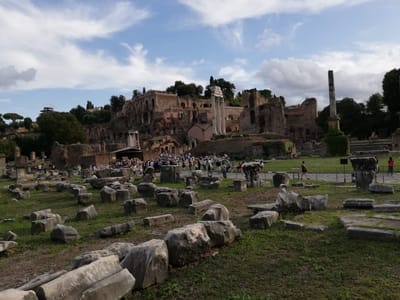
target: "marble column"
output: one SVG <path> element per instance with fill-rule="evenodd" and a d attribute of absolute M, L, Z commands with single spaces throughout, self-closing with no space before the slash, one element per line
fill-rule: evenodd
<path fill-rule="evenodd" d="M 215 96 L 213 93 L 211 96 L 212 114 L 212 115 L 213 134 L 216 135 L 217 135 L 217 120 L 216 116 L 217 114 L 216 105 L 216 101 Z"/>

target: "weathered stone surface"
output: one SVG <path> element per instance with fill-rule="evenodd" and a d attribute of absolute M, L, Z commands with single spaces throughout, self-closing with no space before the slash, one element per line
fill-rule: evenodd
<path fill-rule="evenodd" d="M 386 194 L 388 193 L 393 194 L 394 192 L 394 188 L 395 187 L 382 184 L 374 183 L 370 183 L 368 187 L 368 191 L 372 192 L 373 193 Z"/>
<path fill-rule="evenodd" d="M 129 199 L 130 198 L 130 194 L 128 189 L 118 189 L 116 192 L 116 200 L 119 201 L 125 201 Z"/>
<path fill-rule="evenodd" d="M 273 183 L 274 187 L 278 187 L 282 185 L 281 184 L 288 186 L 289 184 L 290 179 L 288 174 L 287 173 L 277 172 L 279 173 L 275 173 L 272 178 L 273 179 Z"/>
<path fill-rule="evenodd" d="M 207 210 L 213 203 L 214 205 L 214 201 L 209 199 L 207 199 L 191 204 L 188 210 L 191 214 L 197 215 L 197 214 Z"/>
<path fill-rule="evenodd" d="M 265 204 L 259 204 L 249 205 L 246 207 L 252 210 L 253 210 L 253 214 L 257 214 L 258 212 L 265 211 L 274 211 L 277 209 L 276 204 L 277 203 L 267 203 Z"/>
<path fill-rule="evenodd" d="M 279 213 L 275 211 L 260 211 L 255 215 L 249 218 L 249 224 L 251 228 L 261 229 L 265 229 L 271 227 L 273 223 L 276 223 L 279 217 Z"/>
<path fill-rule="evenodd" d="M 286 190 L 286 188 L 282 188 L 278 194 L 275 202 L 277 211 L 281 212 L 284 211 L 300 211 L 317 210 L 321 210 L 326 209 L 327 204 L 328 200 L 328 195 L 321 195 L 303 196 L 295 192 Z"/>
<path fill-rule="evenodd" d="M 34 291 L 24 291 L 16 289 L 5 289 L 7 290 L 0 291 L 0 300 L 38 300 L 38 299 Z"/>
<path fill-rule="evenodd" d="M 400 216 L 393 216 L 385 214 L 383 216 L 382 214 L 372 215 L 359 214 L 357 215 L 350 215 L 340 216 L 340 220 L 345 227 L 351 227 L 349 226 L 358 227 L 364 227 L 386 229 L 391 229 L 396 231 L 400 230 Z"/>
<path fill-rule="evenodd" d="M 304 228 L 304 224 L 300 223 L 287 220 L 282 220 L 280 221 L 282 225 L 286 228 L 293 229 L 302 229 Z"/>
<path fill-rule="evenodd" d="M 168 231 L 166 235 L 165 240 L 167 244 L 169 255 L 169 261 L 172 266 L 176 267 L 180 267 L 192 262 L 197 261 L 201 258 L 207 253 L 210 248 L 210 239 L 205 228 L 204 224 L 198 223 L 187 225 L 186 226 Z"/>
<path fill-rule="evenodd" d="M 396 240 L 396 238 L 395 231 L 391 230 L 386 230 L 374 228 L 360 227 L 351 226 L 346 228 L 347 235 L 351 238 L 367 239 L 374 240 L 389 241 Z"/>
<path fill-rule="evenodd" d="M 369 209 L 372 209 L 374 205 L 375 201 L 374 199 L 362 198 L 352 198 L 350 199 L 345 199 L 343 202 L 343 207 L 346 208 Z"/>
<path fill-rule="evenodd" d="M 386 204 L 382 204 L 376 205 L 378 204 L 373 205 L 373 210 L 376 212 L 400 212 L 400 204 L 396 204 L 384 203 Z"/>
<path fill-rule="evenodd" d="M 132 196 L 136 196 L 138 195 L 138 191 L 137 186 L 131 183 L 128 182 L 122 185 L 123 190 L 124 189 L 128 189 L 129 193 L 132 198 Z"/>
<path fill-rule="evenodd" d="M 133 213 L 139 213 L 145 211 L 147 211 L 147 202 L 143 199 L 145 198 L 138 198 L 134 199 L 130 199 L 125 201 L 124 204 L 124 210 L 125 214 L 129 215 Z"/>
<path fill-rule="evenodd" d="M 319 195 L 303 196 L 304 199 L 308 202 L 310 210 L 324 210 L 327 208 L 328 200 L 328 194 L 324 194 L 326 195 Z"/>
<path fill-rule="evenodd" d="M 156 192 L 156 200 L 158 204 L 162 207 L 174 207 L 178 206 L 179 199 L 177 190 L 173 190 L 175 191 L 165 192 Z"/>
<path fill-rule="evenodd" d="M 38 276 L 21 286 L 16 289 L 21 290 L 27 291 L 30 290 L 36 291 L 39 286 L 57 278 L 58 277 L 68 272 L 66 270 L 62 270 L 52 273 L 45 273 Z"/>
<path fill-rule="evenodd" d="M 116 200 L 116 190 L 113 189 L 107 186 L 103 186 L 100 191 L 100 196 L 102 201 L 105 202 L 115 202 Z"/>
<path fill-rule="evenodd" d="M 85 204 L 83 205 L 89 204 L 92 200 L 92 198 L 93 194 L 91 193 L 82 192 L 77 195 L 78 203 L 81 204 Z"/>
<path fill-rule="evenodd" d="M 210 239 L 210 247 L 220 247 L 228 245 L 232 243 L 241 236 L 241 231 L 229 220 L 225 221 L 200 221 L 201 224 L 204 224 L 208 235 Z"/>
<path fill-rule="evenodd" d="M 105 237 L 109 237 L 124 233 L 126 233 L 132 230 L 134 225 L 134 221 L 128 221 L 128 222 L 120 224 L 116 224 L 103 228 L 99 233 L 100 237 L 105 238 Z"/>
<path fill-rule="evenodd" d="M 110 256 L 115 254 L 111 252 L 112 251 L 102 249 L 104 250 L 96 250 L 80 254 L 80 255 L 75 257 L 72 261 L 71 266 L 72 269 L 75 269 L 84 265 L 86 265 L 92 262 L 97 260 L 102 257 Z"/>
<path fill-rule="evenodd" d="M 4 252 L 10 249 L 15 247 L 16 245 L 17 247 L 17 242 L 13 241 L 0 241 L 0 253 Z"/>
<path fill-rule="evenodd" d="M 144 218 L 143 221 L 145 226 L 154 226 L 171 223 L 175 221 L 175 219 L 173 215 L 171 214 L 165 214 L 163 215 L 153 216 Z"/>
<path fill-rule="evenodd" d="M 142 182 L 137 186 L 138 192 L 142 197 L 154 197 L 155 191 L 157 187 L 154 183 L 150 182 Z"/>
<path fill-rule="evenodd" d="M 30 192 L 28 191 L 24 191 L 19 188 L 16 188 L 11 190 L 10 191 L 12 195 L 12 196 L 19 200 L 24 199 L 29 199 L 30 197 Z"/>
<path fill-rule="evenodd" d="M 160 168 L 160 183 L 175 183 L 180 181 L 180 167 L 177 165 L 161 165 Z"/>
<path fill-rule="evenodd" d="M 210 206 L 207 210 L 203 215 L 201 219 L 201 220 L 206 221 L 218 221 L 229 220 L 229 211 L 224 205 L 220 204 L 217 203 Z"/>
<path fill-rule="evenodd" d="M 55 228 L 52 231 L 50 236 L 52 241 L 67 243 L 74 240 L 79 239 L 80 237 L 76 229 L 70 226 L 66 226 L 58 224 L 57 224 Z"/>
<path fill-rule="evenodd" d="M 77 198 L 78 199 L 80 194 L 88 193 L 87 192 L 87 190 L 85 186 L 76 185 L 72 185 L 70 189 L 75 198 Z"/>
<path fill-rule="evenodd" d="M 233 183 L 233 187 L 234 191 L 243 192 L 241 191 L 246 191 L 247 189 L 247 181 L 245 180 L 234 180 Z"/>
<path fill-rule="evenodd" d="M 55 186 L 57 192 L 62 192 L 71 188 L 70 187 L 71 184 L 67 182 L 58 182 Z"/>
<path fill-rule="evenodd" d="M 220 181 L 218 177 L 206 176 L 202 176 L 204 177 L 200 177 L 198 181 L 198 185 L 202 188 L 213 189 L 218 189 L 220 185 Z"/>
<path fill-rule="evenodd" d="M 362 189 L 367 190 L 369 185 L 373 180 L 376 174 L 376 172 L 377 162 L 375 157 L 355 157 L 350 159 L 353 169 L 353 173 L 355 177 L 355 180 L 357 188 L 361 188 Z"/>
<path fill-rule="evenodd" d="M 190 190 L 184 189 L 186 190 L 183 190 L 179 191 L 179 206 L 182 207 L 187 208 L 192 204 L 197 202 L 198 200 L 197 196 L 197 192 Z"/>
<path fill-rule="evenodd" d="M 321 232 L 325 231 L 328 227 L 323 225 L 308 225 L 304 226 L 304 229 L 307 230 Z"/>
<path fill-rule="evenodd" d="M 11 231 L 7 231 L 4 235 L 4 240 L 7 241 L 15 241 L 17 238 L 18 237 L 17 234 Z"/>
<path fill-rule="evenodd" d="M 42 285 L 38 289 L 37 294 L 39 299 L 54 300 L 73 300 L 80 299 L 83 292 L 97 282 L 106 278 L 118 272 L 122 269 L 119 263 L 119 258 L 114 255 L 101 258 L 89 264 L 73 270 L 53 280 Z"/>
<path fill-rule="evenodd" d="M 124 269 L 106 278 L 95 283 L 88 289 L 83 292 L 80 300 L 112 300 L 121 299 L 131 291 L 135 284 L 135 279 L 127 269 Z"/>
<path fill-rule="evenodd" d="M 49 217 L 49 214 L 53 215 L 51 209 L 49 208 L 50 209 L 45 209 L 33 212 L 30 215 L 30 220 L 32 221 L 41 219 L 45 219 Z"/>
<path fill-rule="evenodd" d="M 83 208 L 77 213 L 76 218 L 78 220 L 87 220 L 95 218 L 98 215 L 94 205 L 90 205 L 90 206 Z"/>
<path fill-rule="evenodd" d="M 54 216 L 44 219 L 43 219 L 32 221 L 31 226 L 31 234 L 39 234 L 42 232 L 48 232 L 52 230 L 56 227 L 57 224 L 62 224 L 63 220 L 61 216 L 57 214 L 53 214 Z"/>
<path fill-rule="evenodd" d="M 115 242 L 104 248 L 103 250 L 107 250 L 112 252 L 113 254 L 118 256 L 120 261 L 124 258 L 135 245 L 136 244 L 124 242 Z"/>
<path fill-rule="evenodd" d="M 94 178 L 90 179 L 87 180 L 93 188 L 97 189 L 101 189 L 105 186 L 112 184 L 112 183 L 117 181 L 121 183 L 124 183 L 129 181 L 129 177 L 121 176 L 117 177 L 112 177 Z"/>
<path fill-rule="evenodd" d="M 121 263 L 121 266 L 128 269 L 132 274 L 136 280 L 135 289 L 141 289 L 164 282 L 168 277 L 169 254 L 167 246 L 164 240 L 153 239 L 133 247 Z"/>

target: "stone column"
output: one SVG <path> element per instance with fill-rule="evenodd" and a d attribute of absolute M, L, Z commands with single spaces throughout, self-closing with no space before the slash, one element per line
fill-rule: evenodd
<path fill-rule="evenodd" d="M 339 123 L 340 119 L 338 115 L 337 116 L 336 106 L 335 89 L 334 84 L 334 80 L 333 71 L 329 69 L 328 74 L 329 93 L 330 107 L 330 115 L 328 119 L 328 124 L 329 128 L 337 130 L 340 130 L 340 126 Z"/>
<path fill-rule="evenodd" d="M 225 115 L 225 109 L 224 100 L 225 99 L 221 98 L 221 121 L 222 126 L 221 130 L 222 128 L 221 134 L 226 134 L 226 130 Z"/>
<path fill-rule="evenodd" d="M 217 122 L 216 115 L 217 115 L 215 94 L 213 92 L 211 96 L 212 108 L 212 116 L 213 134 L 216 135 L 217 135 Z"/>
<path fill-rule="evenodd" d="M 329 93 L 330 112 L 330 116 L 331 118 L 336 116 L 337 115 L 336 108 L 336 102 L 335 93 L 334 80 L 333 71 L 329 69 L 328 74 Z"/>

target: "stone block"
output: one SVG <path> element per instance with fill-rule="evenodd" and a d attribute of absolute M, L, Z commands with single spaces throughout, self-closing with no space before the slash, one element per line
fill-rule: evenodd
<path fill-rule="evenodd" d="M 201 220 L 206 221 L 218 221 L 229 220 L 229 211 L 224 205 L 220 204 L 216 203 L 218 204 L 212 204 L 203 215 L 201 219 Z"/>
<path fill-rule="evenodd" d="M 104 238 L 107 237 L 111 237 L 119 234 L 126 233 L 132 230 L 134 225 L 134 221 L 130 221 L 125 223 L 112 225 L 104 228 L 99 232 L 100 237 Z"/>
<path fill-rule="evenodd" d="M 352 198 L 350 199 L 345 199 L 343 202 L 343 207 L 346 208 L 367 209 L 372 209 L 374 205 L 375 200 L 373 199 L 356 198 Z"/>
<path fill-rule="evenodd" d="M 213 203 L 214 205 L 214 201 L 209 199 L 207 199 L 191 204 L 188 209 L 189 213 L 196 215 L 207 210 Z"/>
<path fill-rule="evenodd" d="M 251 228 L 260 229 L 266 229 L 272 226 L 273 223 L 276 223 L 279 217 L 279 213 L 275 211 L 260 211 L 255 215 L 249 218 L 249 224 Z"/>
<path fill-rule="evenodd" d="M 153 216 L 144 218 L 144 220 L 143 221 L 145 226 L 156 226 L 164 224 L 166 224 L 174 222 L 175 220 L 174 216 L 171 214 L 163 214 L 165 215 Z"/>
<path fill-rule="evenodd" d="M 234 180 L 233 183 L 233 187 L 234 191 L 243 192 L 241 191 L 246 191 L 247 189 L 247 181 L 245 180 Z"/>
<path fill-rule="evenodd" d="M 98 215 L 96 210 L 93 204 L 89 206 L 84 208 L 80 210 L 79 211 L 76 216 L 76 219 L 79 220 L 87 220 L 95 218 Z"/>
<path fill-rule="evenodd" d="M 129 215 L 133 213 L 137 213 L 135 214 L 142 212 L 147 211 L 147 202 L 143 199 L 145 198 L 137 198 L 135 199 L 130 199 L 125 201 L 124 204 L 124 210 L 125 214 Z"/>
<path fill-rule="evenodd" d="M 291 229 L 302 229 L 304 228 L 304 224 L 300 223 L 287 220 L 282 220 L 280 221 L 282 225 L 286 228 Z"/>
<path fill-rule="evenodd" d="M 121 202 L 128 200 L 130 198 L 130 194 L 128 189 L 120 189 L 116 191 L 116 200 L 119 201 L 123 201 Z"/>
<path fill-rule="evenodd" d="M 136 246 L 132 248 L 121 263 L 122 268 L 127 268 L 136 280 L 134 289 L 143 289 L 153 285 L 163 283 L 168 277 L 169 255 L 167 246 L 165 240 L 153 239 Z"/>
<path fill-rule="evenodd" d="M 89 204 L 92 200 L 92 193 L 79 193 L 77 197 L 78 201 L 78 204 L 85 204 L 83 205 Z"/>
<path fill-rule="evenodd" d="M 373 228 L 349 226 L 346 230 L 348 237 L 353 238 L 364 239 L 373 240 L 388 241 L 392 241 L 396 240 L 396 236 L 394 231 L 392 230 L 386 230 Z"/>
<path fill-rule="evenodd" d="M 58 224 L 57 224 L 55 228 L 52 231 L 50 236 L 52 241 L 67 243 L 80 238 L 80 237 L 76 229 L 70 226 L 66 226 Z"/>

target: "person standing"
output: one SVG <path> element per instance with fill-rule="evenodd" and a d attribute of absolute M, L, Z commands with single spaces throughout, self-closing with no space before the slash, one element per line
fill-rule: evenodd
<path fill-rule="evenodd" d="M 308 179 L 307 174 L 308 174 L 308 170 L 305 164 L 305 161 L 302 161 L 301 167 L 301 171 L 302 175 L 301 176 L 301 180 L 305 179 L 304 178 Z"/>
<path fill-rule="evenodd" d="M 394 159 L 393 161 L 392 157 L 389 157 L 388 164 L 388 173 L 391 175 L 393 175 L 394 165 Z"/>

